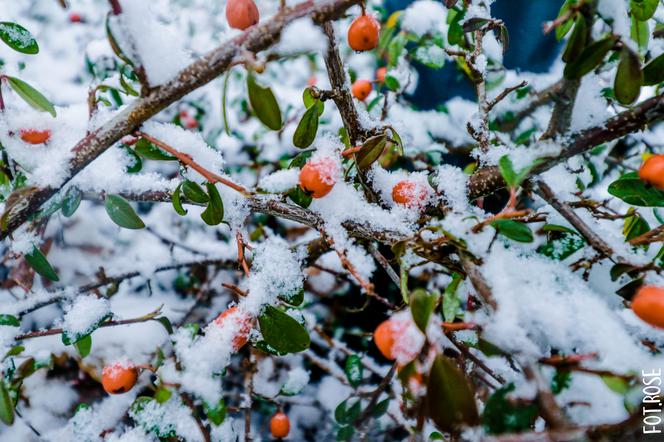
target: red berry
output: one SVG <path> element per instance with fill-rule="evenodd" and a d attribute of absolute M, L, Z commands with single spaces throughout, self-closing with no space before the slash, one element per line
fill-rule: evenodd
<path fill-rule="evenodd" d="M 351 88 L 352 93 L 354 97 L 361 101 L 363 101 L 368 97 L 372 90 L 372 85 L 370 81 L 366 80 L 356 80 L 353 84 Z"/>
<path fill-rule="evenodd" d="M 660 190 L 664 190 L 664 154 L 658 154 L 650 157 L 643 163 L 638 172 L 640 179 L 649 183 Z"/>
<path fill-rule="evenodd" d="M 631 308 L 637 316 L 645 322 L 655 327 L 664 328 L 664 288 L 655 286 L 641 286 L 632 300 Z"/>
<path fill-rule="evenodd" d="M 184 124 L 186 128 L 191 129 L 197 128 L 199 125 L 198 121 L 194 118 L 191 118 L 189 117 L 184 119 Z"/>
<path fill-rule="evenodd" d="M 395 203 L 413 208 L 421 206 L 426 200 L 428 196 L 428 191 L 425 186 L 417 182 L 409 180 L 402 180 L 395 185 L 392 190 L 392 197 Z"/>
<path fill-rule="evenodd" d="M 102 371 L 102 385 L 105 391 L 110 394 L 119 394 L 127 392 L 133 388 L 137 380 L 138 374 L 138 370 L 131 364 L 123 364 L 118 362 L 114 364 L 104 367 Z"/>
<path fill-rule="evenodd" d="M 309 193 L 313 198 L 322 198 L 330 192 L 336 183 L 337 165 L 330 157 L 324 157 L 309 162 L 303 167 L 300 173 L 300 186 L 304 191 Z"/>
<path fill-rule="evenodd" d="M 234 336 L 232 341 L 233 351 L 237 351 L 245 345 L 248 341 L 252 326 L 252 320 L 249 314 L 238 310 L 237 306 L 233 306 L 222 313 L 214 320 L 215 325 L 222 326 L 226 320 L 230 320 L 235 321 L 233 325 L 238 331 L 236 335 Z"/>
<path fill-rule="evenodd" d="M 229 26 L 236 29 L 244 30 L 254 25 L 259 22 L 259 11 L 253 0 L 228 0 L 226 7 L 226 16 Z"/>
<path fill-rule="evenodd" d="M 51 136 L 51 131 L 47 129 L 46 130 L 26 129 L 20 129 L 20 138 L 26 143 L 35 145 L 39 144 L 43 144 L 49 141 Z"/>
<path fill-rule="evenodd" d="M 277 412 L 270 420 L 270 432 L 274 438 L 284 438 L 288 436 L 290 429 L 290 422 L 288 417 L 285 413 L 281 412 Z"/>
<path fill-rule="evenodd" d="M 387 68 L 385 67 L 381 67 L 379 68 L 378 68 L 375 75 L 376 79 L 377 82 L 382 83 L 385 81 L 385 77 L 387 72 Z"/>
<path fill-rule="evenodd" d="M 81 15 L 75 12 L 73 12 L 69 14 L 69 19 L 71 23 L 81 23 L 83 20 Z"/>
<path fill-rule="evenodd" d="M 353 21 L 348 31 L 348 41 L 351 48 L 356 51 L 365 51 L 373 49 L 378 45 L 379 37 L 380 25 L 374 17 L 366 15 L 362 15 Z"/>

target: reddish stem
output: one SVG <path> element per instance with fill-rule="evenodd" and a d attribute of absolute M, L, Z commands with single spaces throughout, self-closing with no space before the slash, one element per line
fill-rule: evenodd
<path fill-rule="evenodd" d="M 192 168 L 205 178 L 210 184 L 221 183 L 235 190 L 244 196 L 247 197 L 251 196 L 251 192 L 247 189 L 206 169 L 194 161 L 192 157 L 177 150 L 165 143 L 143 132 L 137 131 L 135 136 L 144 138 L 177 158 L 182 163 Z"/>

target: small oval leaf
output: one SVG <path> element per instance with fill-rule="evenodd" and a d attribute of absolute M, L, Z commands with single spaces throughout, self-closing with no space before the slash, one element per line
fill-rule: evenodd
<path fill-rule="evenodd" d="M 582 13 L 577 13 L 577 17 L 575 22 L 574 29 L 568 41 L 564 52 L 561 59 L 566 63 L 576 61 L 586 45 L 588 32 L 587 31 L 587 26 L 585 18 Z"/>
<path fill-rule="evenodd" d="M 643 69 L 643 85 L 649 86 L 658 84 L 664 81 L 664 53 L 651 60 Z"/>
<path fill-rule="evenodd" d="M 299 148 L 306 148 L 312 144 L 316 136 L 318 128 L 319 118 L 318 106 L 314 104 L 308 108 L 302 117 L 293 135 L 293 144 Z"/>
<path fill-rule="evenodd" d="M 255 79 L 253 73 L 250 72 L 247 77 L 247 84 L 249 101 L 254 112 L 259 120 L 270 129 L 275 130 L 281 129 L 282 125 L 282 121 L 281 112 L 277 101 L 272 91 L 269 87 L 264 87 L 258 84 Z"/>
<path fill-rule="evenodd" d="M 218 190 L 214 184 L 206 183 L 209 197 L 209 202 L 207 207 L 203 213 L 202 211 L 201 217 L 205 223 L 212 226 L 217 225 L 223 221 L 224 211 L 223 203 Z"/>
<path fill-rule="evenodd" d="M 308 349 L 310 344 L 310 338 L 308 332 L 302 325 L 289 315 L 274 307 L 268 305 L 259 317 L 260 330 L 266 343 L 279 353 L 295 353 Z"/>
<path fill-rule="evenodd" d="M 105 207 L 107 213 L 114 223 L 121 227 L 129 229 L 141 229 L 145 227 L 145 225 L 141 219 L 135 212 L 127 200 L 118 195 L 111 194 L 106 196 Z"/>
<path fill-rule="evenodd" d="M 371 166 L 381 155 L 385 148 L 387 140 L 387 137 L 385 133 L 368 138 L 365 142 L 360 150 L 356 154 L 357 166 L 361 169 L 365 169 Z"/>
<path fill-rule="evenodd" d="M 567 64 L 564 70 L 564 77 L 570 79 L 579 79 L 600 65 L 606 55 L 613 47 L 616 41 L 616 37 L 612 36 L 609 36 L 601 40 L 594 42 L 585 48 L 574 62 Z"/>
<path fill-rule="evenodd" d="M 621 104 L 626 105 L 633 103 L 639 97 L 641 85 L 643 81 L 643 73 L 641 69 L 639 56 L 626 46 L 621 49 L 621 55 L 614 83 L 614 93 L 616 98 Z"/>
<path fill-rule="evenodd" d="M 202 204 L 206 204 L 209 200 L 208 196 L 199 184 L 189 180 L 185 180 L 182 184 L 182 189 L 186 197 L 190 200 L 196 203 Z"/>
<path fill-rule="evenodd" d="M 41 93 L 27 83 L 15 77 L 5 76 L 8 81 L 11 88 L 28 104 L 35 109 L 39 111 L 47 112 L 54 117 L 56 116 L 56 112 L 52 103 Z"/>
<path fill-rule="evenodd" d="M 30 253 L 23 255 L 26 261 L 37 273 L 46 278 L 52 281 L 59 281 L 59 277 L 45 256 L 37 247 L 33 247 L 33 249 Z"/>
<path fill-rule="evenodd" d="M 532 232 L 528 226 L 522 223 L 509 219 L 499 219 L 491 222 L 491 226 L 495 228 L 501 235 L 518 242 L 528 243 L 533 241 L 534 237 Z"/>
<path fill-rule="evenodd" d="M 0 39 L 6 43 L 10 47 L 18 52 L 31 55 L 37 54 L 39 51 L 39 47 L 36 41 L 29 31 L 19 24 L 10 22 L 0 22 Z"/>
<path fill-rule="evenodd" d="M 465 375 L 450 358 L 443 355 L 438 355 L 432 367 L 427 382 L 427 396 L 428 414 L 440 430 L 454 432 L 465 426 L 473 426 L 479 422 L 479 416 L 472 389 Z"/>

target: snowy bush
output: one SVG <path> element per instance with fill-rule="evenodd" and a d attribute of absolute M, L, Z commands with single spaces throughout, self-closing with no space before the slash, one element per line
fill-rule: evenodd
<path fill-rule="evenodd" d="M 547 73 L 504 68 L 510 28 L 492 14 L 492 0 L 418 0 L 393 13 L 380 3 L 351 0 L 280 1 L 136 0 L 15 0 L 2 2 L 0 13 L 0 231 L 2 260 L 0 298 L 0 440 L 11 441 L 462 440 L 629 440 L 664 427 L 657 404 L 660 388 L 643 389 L 664 366 L 664 278 L 664 4 L 658 0 L 560 0 L 560 14 L 542 25 L 542 32 L 557 37 L 562 51 Z M 474 86 L 476 101 L 455 97 L 433 110 L 419 109 L 412 97 L 423 69 L 451 70 Z"/>

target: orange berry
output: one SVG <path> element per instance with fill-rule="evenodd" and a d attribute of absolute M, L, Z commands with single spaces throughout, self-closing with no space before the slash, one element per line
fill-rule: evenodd
<path fill-rule="evenodd" d="M 314 198 L 321 198 L 328 194 L 332 189 L 336 182 L 337 165 L 330 157 L 324 157 L 316 160 L 309 161 L 302 169 L 300 173 L 300 187 Z"/>
<path fill-rule="evenodd" d="M 392 197 L 395 203 L 407 206 L 408 207 L 417 207 L 423 204 L 427 198 L 428 192 L 425 186 L 419 183 L 409 180 L 402 180 L 395 185 L 392 190 Z"/>
<path fill-rule="evenodd" d="M 49 141 L 51 136 L 51 131 L 47 129 L 43 130 L 29 129 L 20 129 L 20 138 L 26 143 L 35 145 L 39 144 L 43 144 Z"/>
<path fill-rule="evenodd" d="M 199 124 L 197 120 L 194 118 L 188 117 L 184 119 L 184 124 L 186 128 L 192 129 L 197 128 Z"/>
<path fill-rule="evenodd" d="M 348 31 L 348 41 L 351 48 L 356 51 L 365 51 L 373 49 L 378 45 L 379 37 L 380 25 L 374 17 L 366 15 L 361 15 L 353 21 Z"/>
<path fill-rule="evenodd" d="M 236 29 L 244 30 L 258 23 L 259 21 L 259 11 L 253 0 L 228 0 L 226 7 L 226 15 L 227 21 L 230 27 Z"/>
<path fill-rule="evenodd" d="M 655 286 L 641 286 L 632 300 L 631 308 L 636 315 L 645 322 L 655 327 L 664 328 L 664 288 Z"/>
<path fill-rule="evenodd" d="M 102 371 L 102 385 L 105 391 L 110 394 L 119 394 L 127 392 L 132 389 L 136 383 L 138 375 L 138 369 L 131 364 L 126 365 L 119 362 L 104 367 Z"/>
<path fill-rule="evenodd" d="M 238 333 L 234 336 L 232 341 L 233 351 L 237 351 L 245 345 L 248 341 L 252 326 L 252 321 L 250 315 L 243 312 L 239 312 L 237 306 L 234 306 L 221 313 L 213 322 L 220 327 L 229 316 L 235 321 L 235 324 L 238 329 Z"/>
<path fill-rule="evenodd" d="M 387 72 L 387 68 L 385 67 L 381 67 L 376 70 L 375 78 L 376 77 L 376 82 L 382 83 L 385 81 L 385 77 Z"/>
<path fill-rule="evenodd" d="M 361 101 L 363 101 L 368 97 L 372 90 L 372 85 L 370 81 L 361 79 L 355 81 L 352 85 L 351 90 L 354 97 Z"/>
<path fill-rule="evenodd" d="M 373 335 L 375 344 L 380 351 L 387 359 L 392 360 L 396 358 L 392 351 L 396 340 L 395 336 L 396 332 L 393 322 L 388 319 L 380 324 L 375 330 Z"/>
<path fill-rule="evenodd" d="M 664 190 L 664 154 L 658 154 L 650 157 L 643 163 L 638 172 L 640 179 L 649 183 L 660 190 Z"/>
<path fill-rule="evenodd" d="M 270 421 L 270 432 L 274 438 L 284 438 L 288 436 L 290 429 L 290 422 L 288 416 L 282 412 L 278 412 L 274 415 L 273 415 Z"/>

